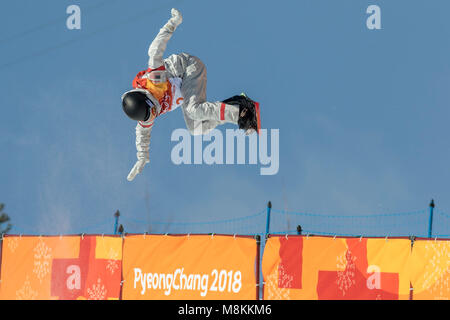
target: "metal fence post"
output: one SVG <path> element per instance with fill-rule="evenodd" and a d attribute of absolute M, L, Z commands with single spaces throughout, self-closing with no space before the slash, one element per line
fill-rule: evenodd
<path fill-rule="evenodd" d="M 271 201 L 269 201 L 267 205 L 266 225 L 264 240 L 264 243 L 260 250 L 261 254 L 262 259 L 263 258 L 263 254 L 270 230 L 271 209 L 272 207 Z M 264 284 L 265 286 L 264 278 L 262 272 L 262 268 L 260 265 L 260 270 L 261 276 L 260 285 L 259 290 L 260 288 L 260 297 L 263 301 L 264 299 Z M 262 260 L 261 258 L 260 264 L 262 264 Z"/>
<path fill-rule="evenodd" d="M 114 231 L 114 235 L 117 235 L 118 229 L 118 224 L 120 213 L 120 212 L 121 211 L 117 210 L 114 215 L 115 219 Z"/>
<path fill-rule="evenodd" d="M 267 237 L 268 233 L 269 235 L 270 227 L 270 217 L 272 205 L 270 201 L 269 201 L 267 205 L 267 210 L 266 225 L 265 236 Z"/>
<path fill-rule="evenodd" d="M 429 206 L 430 210 L 429 219 L 428 238 L 431 238 L 432 236 L 433 217 L 434 210 L 435 204 L 434 205 L 434 200 L 432 199 L 430 204 Z"/>
<path fill-rule="evenodd" d="M 261 263 L 262 259 L 261 254 L 261 236 L 259 235 L 255 235 L 256 243 L 257 243 L 256 268 L 256 300 L 260 300 L 261 294 L 260 296 L 261 288 L 261 276 L 260 278 L 261 272 Z"/>

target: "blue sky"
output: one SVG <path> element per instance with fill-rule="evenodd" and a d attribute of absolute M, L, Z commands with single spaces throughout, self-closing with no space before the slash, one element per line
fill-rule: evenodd
<path fill-rule="evenodd" d="M 450 90 L 450 26 L 448 22 L 449 1 L 310 0 L 292 1 L 143 1 L 94 0 L 72 1 L 25 1 L 3 3 L 0 13 L 0 134 L 1 166 L 0 202 L 5 203 L 16 233 L 112 233 L 113 213 L 119 208 L 123 218 L 146 221 L 204 221 L 242 217 L 262 211 L 270 199 L 276 209 L 351 215 L 425 209 L 432 197 L 440 209 L 449 211 L 450 152 L 448 134 Z M 280 129 L 280 167 L 277 176 L 261 176 L 256 165 L 174 165 L 170 159 L 172 131 L 185 126 L 180 109 L 158 119 L 153 130 L 149 166 L 131 183 L 125 179 L 135 161 L 134 124 L 121 111 L 120 95 L 129 88 L 135 74 L 146 67 L 148 46 L 168 17 L 173 6 L 180 10 L 185 18 L 168 45 L 165 57 L 173 53 L 188 52 L 201 58 L 208 68 L 208 101 L 222 100 L 243 91 L 261 103 L 263 127 Z M 66 8 L 72 4 L 80 5 L 82 15 L 82 30 L 68 30 Z M 380 5 L 382 15 L 382 30 L 368 30 L 366 8 L 372 4 Z M 127 232 L 144 232 L 147 225 L 128 225 Z M 226 124 L 221 130 L 234 127 Z"/>

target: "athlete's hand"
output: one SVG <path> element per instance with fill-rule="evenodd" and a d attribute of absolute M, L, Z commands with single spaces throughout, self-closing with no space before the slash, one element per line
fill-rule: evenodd
<path fill-rule="evenodd" d="M 133 181 L 136 176 L 136 175 L 141 173 L 144 167 L 149 161 L 145 159 L 141 159 L 137 161 L 134 166 L 131 170 L 127 177 L 128 182 L 129 181 Z"/>
<path fill-rule="evenodd" d="M 181 24 L 183 19 L 182 16 L 182 15 L 177 9 L 173 8 L 172 7 L 171 12 L 172 18 L 170 19 L 176 27 Z"/>

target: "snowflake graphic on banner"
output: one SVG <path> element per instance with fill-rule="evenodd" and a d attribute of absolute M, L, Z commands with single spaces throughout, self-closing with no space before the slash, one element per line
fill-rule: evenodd
<path fill-rule="evenodd" d="M 101 282 L 101 279 L 99 278 L 98 277 L 97 284 L 93 284 L 93 286 L 92 287 L 87 289 L 88 296 L 88 300 L 105 300 L 106 298 L 107 291 L 105 287 Z"/>
<path fill-rule="evenodd" d="M 278 269 L 278 275 L 276 270 L 271 274 L 267 278 L 267 282 L 266 284 L 268 289 L 267 292 L 268 293 L 267 300 L 290 300 L 290 290 L 289 288 L 293 280 L 293 276 L 285 272 L 283 265 L 280 265 Z"/>
<path fill-rule="evenodd" d="M 118 258 L 119 260 L 119 255 L 117 251 L 113 250 L 111 247 L 108 253 L 108 259 L 106 268 L 110 271 L 110 272 L 112 276 L 115 272 L 115 271 L 119 269 L 119 263 Z"/>
<path fill-rule="evenodd" d="M 19 238 L 15 237 L 11 238 L 9 238 L 8 241 L 8 247 L 13 254 L 19 245 Z"/>
<path fill-rule="evenodd" d="M 427 270 L 424 275 L 425 279 L 423 287 L 428 288 L 428 291 L 435 295 L 435 299 L 447 299 L 450 294 L 449 276 L 444 276 L 450 272 L 450 241 L 440 241 L 438 242 L 428 241 L 425 246 L 428 252 L 432 252 L 432 256 L 428 260 L 432 267 Z"/>
<path fill-rule="evenodd" d="M 50 268 L 52 257 L 52 249 L 46 245 L 46 244 L 41 238 L 39 242 L 34 249 L 34 266 L 33 273 L 35 273 L 41 284 L 45 276 L 50 273 Z"/>
<path fill-rule="evenodd" d="M 29 276 L 27 275 L 26 279 L 23 286 L 18 290 L 16 292 L 16 300 L 34 300 L 37 298 L 38 292 L 33 290 L 31 287 L 31 284 L 29 280 Z"/>
<path fill-rule="evenodd" d="M 337 269 L 340 270 L 345 269 L 342 271 L 337 271 L 337 278 L 336 283 L 338 287 L 344 296 L 349 289 L 355 284 L 356 267 L 355 260 L 356 262 L 356 257 L 352 255 L 351 251 L 347 250 L 346 252 L 337 257 Z"/>

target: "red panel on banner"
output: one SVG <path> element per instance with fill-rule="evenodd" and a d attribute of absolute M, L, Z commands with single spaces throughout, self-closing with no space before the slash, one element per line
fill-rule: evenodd
<path fill-rule="evenodd" d="M 302 260 L 303 238 L 298 237 L 290 240 L 284 238 L 280 238 L 280 250 L 279 248 L 280 263 L 278 267 L 279 271 L 279 274 L 289 274 L 290 276 L 288 282 L 285 277 L 278 277 L 278 284 L 279 288 L 287 288 L 302 289 Z"/>

